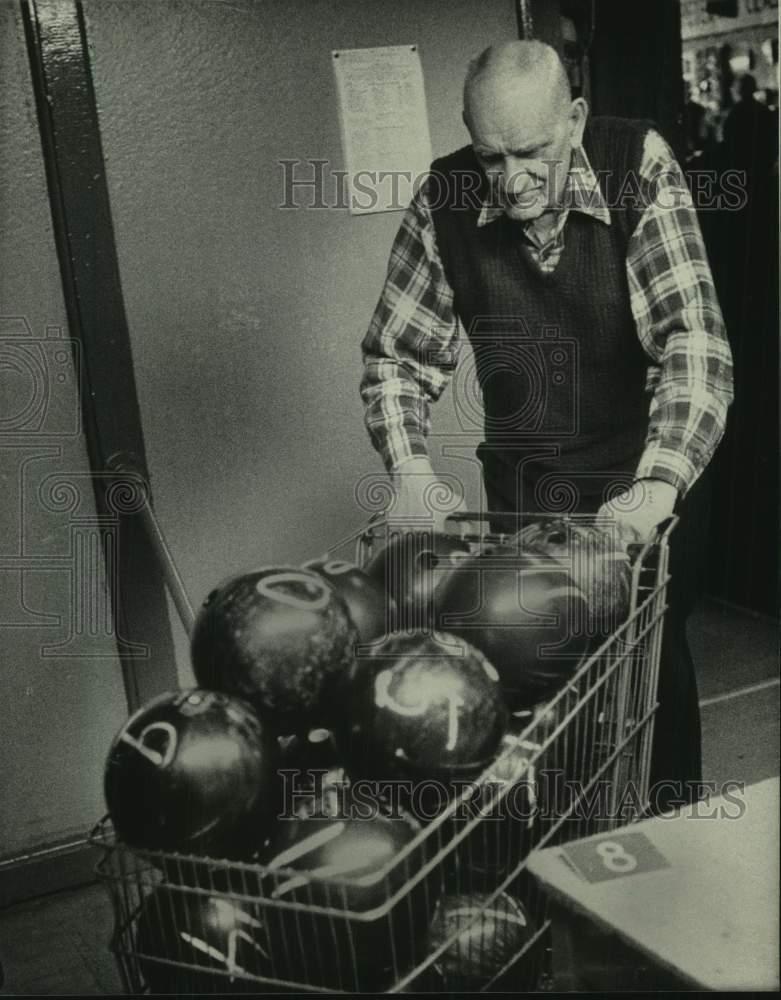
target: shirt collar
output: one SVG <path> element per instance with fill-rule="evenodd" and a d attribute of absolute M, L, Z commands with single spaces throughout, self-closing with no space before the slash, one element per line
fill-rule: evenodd
<path fill-rule="evenodd" d="M 573 151 L 565 192 L 562 226 L 570 209 L 578 211 L 607 225 L 611 224 L 610 213 L 601 190 L 597 177 L 592 168 L 586 153 L 582 146 L 578 146 Z M 504 209 L 487 201 L 482 205 L 476 226 L 481 227 L 504 215 Z"/>

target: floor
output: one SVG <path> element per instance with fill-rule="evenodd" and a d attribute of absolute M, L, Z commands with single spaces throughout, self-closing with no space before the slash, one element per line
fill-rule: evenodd
<path fill-rule="evenodd" d="M 736 780 L 751 784 L 779 773 L 779 704 L 777 627 L 773 622 L 718 605 L 705 605 L 691 618 L 690 639 L 698 670 L 702 711 L 704 778 L 715 781 Z M 121 981 L 106 944 L 112 925 L 112 911 L 103 886 L 93 885 L 20 904 L 0 913 L 0 957 L 6 977 L 0 995 L 109 995 L 122 992 Z"/>

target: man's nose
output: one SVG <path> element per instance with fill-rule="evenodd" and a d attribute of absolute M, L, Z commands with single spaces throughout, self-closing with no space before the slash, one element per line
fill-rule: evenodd
<path fill-rule="evenodd" d="M 516 157 L 505 157 L 502 164 L 502 180 L 505 191 L 509 194 L 520 197 L 528 190 L 537 186 L 537 180 L 531 171 L 531 164 L 526 160 L 522 160 Z"/>

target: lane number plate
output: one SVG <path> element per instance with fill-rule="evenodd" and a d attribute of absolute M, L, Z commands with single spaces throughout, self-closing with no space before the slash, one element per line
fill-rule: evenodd
<path fill-rule="evenodd" d="M 644 833 L 627 831 L 613 833 L 597 839 L 585 842 L 569 844 L 562 848 L 565 859 L 587 882 L 594 883 L 671 867 L 667 860 Z"/>

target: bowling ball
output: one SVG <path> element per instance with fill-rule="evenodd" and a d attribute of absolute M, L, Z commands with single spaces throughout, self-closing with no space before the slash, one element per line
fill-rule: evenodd
<path fill-rule="evenodd" d="M 335 734 L 351 777 L 406 783 L 410 795 L 415 796 L 415 784 L 443 794 L 442 806 L 453 791 L 452 780 L 471 781 L 494 758 L 505 730 L 507 715 L 496 672 L 481 653 L 464 641 L 445 634 L 397 636 L 376 647 L 370 655 L 357 661 L 351 677 L 350 696 L 345 707 L 345 717 Z M 436 813 L 415 808 L 416 815 L 432 819 Z"/>
<path fill-rule="evenodd" d="M 160 887 L 146 899 L 136 925 L 135 948 L 141 970 L 151 993 L 183 995 L 204 993 L 215 994 L 264 992 L 264 984 L 249 976 L 273 977 L 275 969 L 273 943 L 263 908 L 217 894 L 202 894 Z"/>
<path fill-rule="evenodd" d="M 566 712 L 563 711 L 564 705 L 570 705 L 574 708 L 577 704 L 577 695 L 569 697 L 565 694 L 552 708 L 549 700 L 528 707 L 511 713 L 507 730 L 516 737 L 524 735 L 536 743 L 542 743 L 550 737 Z"/>
<path fill-rule="evenodd" d="M 234 578 L 210 593 L 197 615 L 191 641 L 191 654 L 194 671 L 200 685 L 245 697 L 262 716 L 282 734 L 305 731 L 313 726 L 327 724 L 334 680 L 347 673 L 353 661 L 357 632 L 344 602 L 321 576 L 313 572 L 284 566 L 263 568 Z"/>
<path fill-rule="evenodd" d="M 398 988 L 394 988 L 393 992 L 397 994 L 407 994 L 436 993 L 441 994 L 444 989 L 444 982 L 441 975 L 437 969 L 431 964 L 425 968 L 422 972 L 411 981 L 403 986 Z"/>
<path fill-rule="evenodd" d="M 366 643 L 391 631 L 395 612 L 395 605 L 392 599 L 387 597 L 383 585 L 354 564 L 349 562 L 323 557 L 304 564 L 303 568 L 321 575 L 343 599 L 357 630 L 360 642 Z"/>
<path fill-rule="evenodd" d="M 367 574 L 384 588 L 396 608 L 395 629 L 404 631 L 431 630 L 434 618 L 434 593 L 437 587 L 459 561 L 471 553 L 468 543 L 458 538 L 439 532 L 404 532 L 390 531 L 388 541 L 372 558 L 367 567 Z"/>
<path fill-rule="evenodd" d="M 275 748 L 264 732 L 264 727 L 247 703 L 221 693 L 195 689 L 185 692 L 162 694 L 139 709 L 120 730 L 109 749 L 104 776 L 105 799 L 117 835 L 126 843 L 137 848 L 197 854 L 223 858 L 242 857 L 249 837 L 256 837 L 257 828 L 269 822 Z"/>
<path fill-rule="evenodd" d="M 452 992 L 478 990 L 486 985 L 506 965 L 513 960 L 535 934 L 530 918 L 520 901 L 506 893 L 500 893 L 493 901 L 489 895 L 476 892 L 442 896 L 435 909 L 429 932 L 429 950 L 435 950 L 453 935 L 458 935 L 434 963 L 445 983 L 445 989 Z M 514 968 L 512 977 L 513 993 L 534 989 L 534 977 L 531 973 L 524 979 L 522 970 Z"/>
<path fill-rule="evenodd" d="M 333 735 L 329 730 L 319 728 L 309 731 L 306 735 L 280 738 L 281 756 L 277 770 L 281 800 L 278 815 L 289 816 L 309 813 L 325 795 L 334 801 L 331 810 L 335 813 L 350 783 L 343 765 L 342 757 L 337 748 Z"/>
<path fill-rule="evenodd" d="M 602 714 L 594 710 L 594 697 L 584 703 L 578 688 L 568 687 L 557 696 L 556 702 L 546 701 L 511 715 L 509 730 L 516 739 L 522 739 L 534 766 L 537 807 L 535 827 L 535 839 L 542 833 L 549 833 L 551 827 L 561 820 L 571 805 L 580 783 L 589 780 L 594 775 L 592 746 L 601 727 L 598 721 Z"/>
<path fill-rule="evenodd" d="M 556 519 L 533 523 L 524 528 L 517 537 L 517 545 L 522 553 L 547 555 L 556 560 L 573 580 L 588 601 L 588 627 L 593 635 L 608 636 L 626 619 L 630 607 L 632 570 L 627 545 L 638 542 L 639 536 L 629 528 L 614 526 L 607 530 L 595 525 L 564 519 Z"/>
<path fill-rule="evenodd" d="M 436 596 L 440 628 L 466 640 L 483 652 L 496 669 L 511 712 L 523 709 L 552 696 L 559 687 L 574 674 L 588 650 L 590 641 L 586 627 L 587 599 L 556 560 L 546 555 L 525 555 L 509 544 L 471 557 L 445 579 Z"/>
<path fill-rule="evenodd" d="M 537 840 L 542 835 L 549 839 L 553 828 L 557 828 L 554 843 L 579 838 L 598 831 L 610 809 L 609 793 L 614 769 L 609 762 L 617 747 L 614 711 L 608 694 L 617 685 L 601 683 L 596 694 L 584 700 L 585 678 L 581 678 L 575 686 L 569 686 L 559 694 L 555 702 L 547 702 L 511 717 L 510 731 L 522 736 L 533 757 L 538 810 L 534 833 Z M 591 683 L 598 675 L 590 670 Z"/>
<path fill-rule="evenodd" d="M 608 693 L 616 684 L 600 684 L 597 695 L 583 701 L 586 680 L 582 677 L 575 686 L 569 686 L 561 692 L 554 703 L 549 701 L 511 715 L 509 730 L 517 737 L 522 737 L 534 767 L 537 806 L 534 825 L 529 832 L 535 844 L 544 836 L 549 846 L 586 836 L 599 831 L 604 824 L 604 817 L 611 814 L 611 796 L 616 768 L 611 763 L 619 743 L 616 710 Z M 596 679 L 596 672 L 589 671 L 592 684 Z"/>
<path fill-rule="evenodd" d="M 537 840 L 538 798 L 533 746 L 507 733 L 497 758 L 489 765 L 461 814 L 473 829 L 457 846 L 461 886 L 468 885 L 471 890 L 485 892 L 492 890 L 527 856 Z"/>
<path fill-rule="evenodd" d="M 369 991 L 385 987 L 413 964 L 430 919 L 434 898 L 422 879 L 391 906 L 392 896 L 401 890 L 416 869 L 417 848 L 396 864 L 392 861 L 415 837 L 421 827 L 408 815 L 391 809 L 380 799 L 347 799 L 344 811 L 334 816 L 326 804 L 304 815 L 277 823 L 261 860 L 269 875 L 265 889 L 266 898 L 288 906 L 277 911 L 290 946 L 290 957 L 296 981 L 323 988 Z"/>

